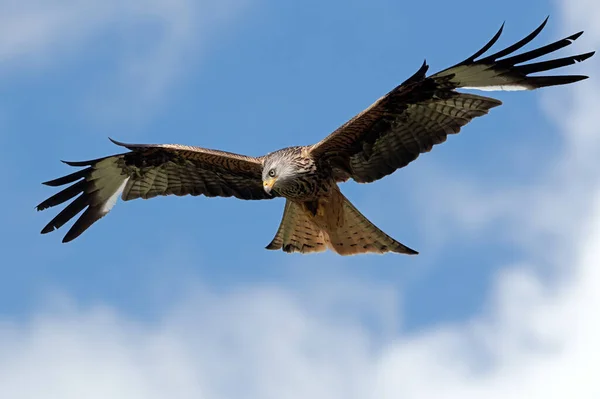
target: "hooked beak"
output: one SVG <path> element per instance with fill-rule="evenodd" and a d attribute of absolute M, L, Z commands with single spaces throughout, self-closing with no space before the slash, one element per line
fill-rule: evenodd
<path fill-rule="evenodd" d="M 271 178 L 263 182 L 263 187 L 266 193 L 270 195 L 271 195 L 271 191 L 275 183 L 276 179 L 275 178 Z"/>

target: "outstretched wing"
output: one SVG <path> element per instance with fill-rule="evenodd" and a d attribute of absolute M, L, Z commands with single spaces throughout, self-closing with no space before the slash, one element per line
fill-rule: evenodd
<path fill-rule="evenodd" d="M 531 90 L 543 87 L 573 83 L 588 78 L 578 75 L 546 76 L 528 76 L 532 73 L 548 71 L 584 60 L 592 56 L 594 52 L 517 66 L 567 46 L 579 37 L 583 31 L 540 48 L 505 58 L 534 39 L 546 25 L 547 18 L 538 28 L 522 40 L 494 54 L 479 59 L 500 37 L 504 26 L 482 49 L 461 63 L 430 76 L 426 77 L 428 67 L 426 63 L 411 77 L 321 141 L 310 148 L 312 156 L 331 165 L 338 182 L 352 178 L 358 182 L 372 182 L 390 174 L 414 160 L 422 153 L 430 151 L 434 145 L 444 142 L 449 134 L 455 134 L 475 117 L 487 114 L 490 109 L 501 104 L 500 100 L 476 95 L 457 92 L 456 88 L 467 88 L 485 90 Z"/>
<path fill-rule="evenodd" d="M 63 242 L 67 242 L 76 238 L 95 222 L 107 214 L 114 205 L 120 194 L 125 201 L 140 198 L 146 199 L 161 195 L 197 195 L 229 197 L 233 196 L 244 200 L 274 198 L 264 192 L 261 179 L 262 163 L 261 159 L 220 151 L 189 146 L 168 144 L 164 145 L 132 144 L 124 144 L 111 139 L 115 144 L 128 148 L 130 152 L 82 162 L 64 162 L 68 165 L 85 168 L 66 176 L 43 183 L 50 186 L 61 186 L 67 184 L 74 183 L 37 206 L 38 211 L 61 204 L 79 195 L 43 228 L 40 233 L 44 234 L 59 228 L 87 207 L 64 237 Z"/>

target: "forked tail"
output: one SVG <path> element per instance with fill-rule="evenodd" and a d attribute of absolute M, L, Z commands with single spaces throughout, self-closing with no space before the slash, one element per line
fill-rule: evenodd
<path fill-rule="evenodd" d="M 356 209 L 339 191 L 335 189 L 329 201 L 320 201 L 314 213 L 310 211 L 311 207 L 301 203 L 297 203 L 287 200 L 282 220 L 278 230 L 273 240 L 266 248 L 272 250 L 281 249 L 286 252 L 297 252 L 306 253 L 323 251 L 328 248 L 341 255 L 351 255 L 363 253 L 378 253 L 393 252 L 413 255 L 419 253 L 395 240 L 378 228 Z"/>

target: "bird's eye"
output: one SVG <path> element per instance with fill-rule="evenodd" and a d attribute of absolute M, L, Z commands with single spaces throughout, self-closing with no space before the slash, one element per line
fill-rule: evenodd
<path fill-rule="evenodd" d="M 268 173 L 269 176 L 271 177 L 275 177 L 275 173 L 276 174 L 274 169 L 271 169 Z"/>

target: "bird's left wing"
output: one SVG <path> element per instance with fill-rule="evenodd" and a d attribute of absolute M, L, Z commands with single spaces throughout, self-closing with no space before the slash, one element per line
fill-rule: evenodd
<path fill-rule="evenodd" d="M 68 242 L 77 237 L 95 222 L 107 214 L 115 203 L 120 194 L 125 201 L 140 198 L 146 199 L 161 195 L 199 195 L 228 197 L 232 196 L 247 200 L 269 199 L 273 197 L 265 193 L 262 184 L 262 159 L 221 151 L 189 146 L 172 144 L 157 145 L 149 144 L 124 144 L 113 140 L 114 143 L 127 148 L 130 152 L 82 162 L 64 162 L 69 165 L 84 168 L 69 175 L 43 183 L 50 186 L 71 185 L 39 204 L 36 209 L 41 210 L 58 205 L 78 196 L 44 227 L 42 234 L 58 229 L 87 207 L 64 237 L 63 242 Z"/>
<path fill-rule="evenodd" d="M 487 114 L 489 109 L 502 104 L 498 99 L 457 92 L 456 88 L 468 88 L 484 90 L 530 90 L 547 86 L 568 84 L 587 78 L 586 76 L 571 75 L 553 76 L 528 76 L 533 73 L 547 71 L 582 61 L 592 56 L 594 52 L 545 61 L 522 64 L 569 45 L 580 36 L 581 32 L 545 46 L 516 55 L 509 55 L 524 46 L 539 34 L 546 24 L 547 18 L 536 30 L 520 41 L 494 54 L 478 59 L 498 40 L 503 28 L 479 51 L 461 63 L 430 76 L 425 76 L 428 68 L 426 63 L 410 78 L 377 101 L 367 109 L 350 120 L 320 142 L 310 147 L 310 153 L 316 159 L 330 164 L 338 181 L 343 181 L 352 178 L 358 182 L 371 182 L 390 174 L 414 160 L 422 153 L 430 151 L 434 145 L 444 142 L 449 134 L 455 134 L 475 117 Z"/>

